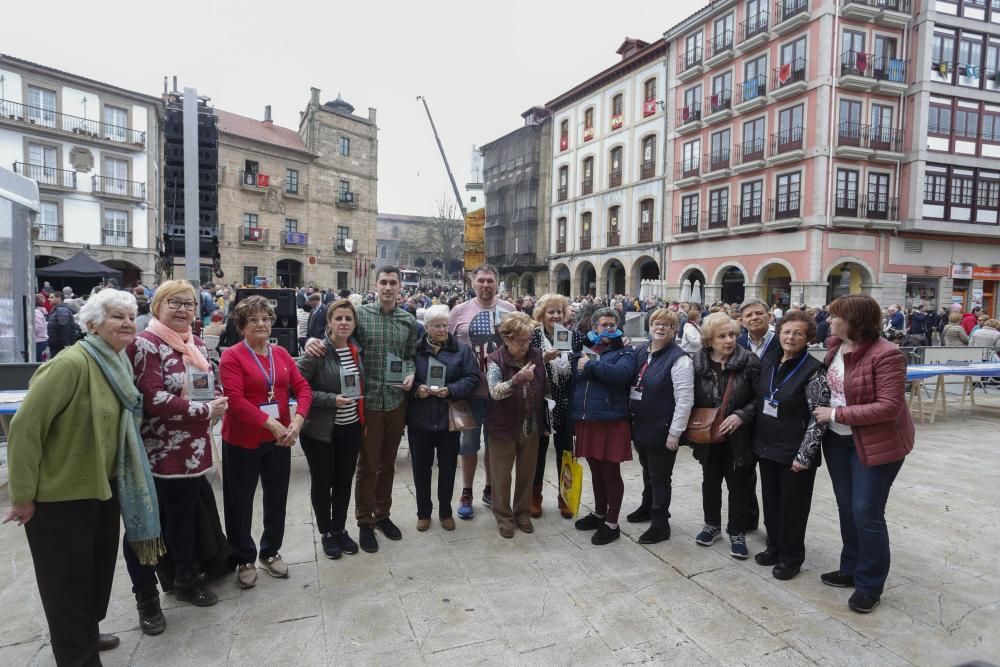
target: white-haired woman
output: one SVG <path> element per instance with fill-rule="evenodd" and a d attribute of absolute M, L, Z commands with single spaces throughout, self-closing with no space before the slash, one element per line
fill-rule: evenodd
<path fill-rule="evenodd" d="M 417 530 L 422 531 L 429 529 L 433 507 L 431 496 L 431 473 L 436 451 L 438 467 L 438 480 L 437 491 L 439 519 L 444 530 L 454 530 L 455 526 L 451 505 L 460 443 L 460 432 L 449 430 L 449 402 L 466 399 L 479 386 L 480 378 L 477 361 L 470 347 L 457 341 L 448 331 L 449 311 L 448 306 L 436 305 L 424 310 L 424 325 L 427 333 L 419 339 L 416 347 L 414 387 L 407 410 L 407 424 L 417 505 Z M 443 377 L 430 377 L 431 360 L 437 362 L 434 368 L 440 372 L 439 364 L 443 365 Z"/>
<path fill-rule="evenodd" d="M 126 538 L 141 562 L 153 565 L 163 550 L 154 486 L 138 428 L 142 413 L 142 396 L 133 383 L 132 369 L 124 352 L 135 336 L 136 300 L 130 293 L 108 289 L 92 296 L 79 312 L 78 321 L 87 336 L 38 369 L 30 383 L 28 394 L 11 423 L 9 442 L 9 486 L 12 508 L 5 520 L 24 524 L 57 665 L 99 664 L 98 651 L 113 648 L 120 642 L 116 636 L 99 634 L 99 622 L 106 617 L 117 557 L 120 527 L 124 520 Z"/>

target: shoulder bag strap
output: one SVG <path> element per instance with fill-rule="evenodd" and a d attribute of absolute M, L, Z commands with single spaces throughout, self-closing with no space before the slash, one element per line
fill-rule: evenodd
<path fill-rule="evenodd" d="M 726 388 L 724 391 L 720 408 L 720 417 L 724 415 L 727 404 L 730 397 L 734 379 L 735 371 L 731 371 L 728 378 Z"/>

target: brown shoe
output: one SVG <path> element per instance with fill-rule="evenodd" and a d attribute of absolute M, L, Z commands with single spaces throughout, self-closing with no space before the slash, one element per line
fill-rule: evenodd
<path fill-rule="evenodd" d="M 560 494 L 558 497 L 558 504 L 560 513 L 563 519 L 571 519 L 573 515 Z"/>
<path fill-rule="evenodd" d="M 517 526 L 522 532 L 527 533 L 533 533 L 533 525 L 529 518 L 523 518 L 517 522 Z"/>
<path fill-rule="evenodd" d="M 538 518 L 542 516 L 542 503 L 543 499 L 542 494 L 542 485 L 536 483 L 533 487 L 531 506 L 531 518 Z"/>
<path fill-rule="evenodd" d="M 456 523 L 453 517 L 447 517 L 445 518 L 441 518 L 440 521 L 441 527 L 445 530 L 451 531 L 455 530 Z"/>
<path fill-rule="evenodd" d="M 100 633 L 98 638 L 97 647 L 100 652 L 111 650 L 119 646 L 121 640 L 116 635 L 110 634 Z"/>
<path fill-rule="evenodd" d="M 431 523 L 430 519 L 422 518 L 417 520 L 416 529 L 421 532 L 426 531 L 429 529 Z"/>
<path fill-rule="evenodd" d="M 501 535 L 505 538 L 513 538 L 514 534 L 514 529 L 512 526 L 504 524 L 498 524 L 498 530 Z"/>

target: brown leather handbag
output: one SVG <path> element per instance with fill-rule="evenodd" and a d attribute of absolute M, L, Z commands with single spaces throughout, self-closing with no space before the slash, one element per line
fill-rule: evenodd
<path fill-rule="evenodd" d="M 687 427 L 682 436 L 686 441 L 692 444 L 717 444 L 726 441 L 726 435 L 719 433 L 719 429 L 725 418 L 723 411 L 728 402 L 731 392 L 735 372 L 730 372 L 722 400 L 721 407 L 713 408 L 696 407 L 692 409 Z"/>
<path fill-rule="evenodd" d="M 472 430 L 478 427 L 477 421 L 467 401 L 464 400 L 448 401 L 449 415 L 449 430 L 454 432 Z"/>

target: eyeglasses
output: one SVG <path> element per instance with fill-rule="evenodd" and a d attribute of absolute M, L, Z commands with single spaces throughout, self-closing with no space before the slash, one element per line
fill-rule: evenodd
<path fill-rule="evenodd" d="M 665 322 L 660 321 L 656 322 L 650 322 L 650 328 L 674 328 L 674 325 Z"/>
<path fill-rule="evenodd" d="M 167 299 L 166 303 L 171 309 L 176 310 L 189 310 L 193 311 L 197 304 L 193 301 L 180 301 L 172 299 Z"/>
<path fill-rule="evenodd" d="M 506 337 L 505 340 L 508 344 L 513 343 L 521 345 L 526 345 L 530 343 L 530 337 L 521 337 L 517 338 L 511 337 Z"/>
<path fill-rule="evenodd" d="M 270 325 L 272 323 L 274 318 L 270 317 L 256 318 L 258 317 L 251 317 L 247 319 L 248 324 L 255 326 L 262 324 Z"/>

